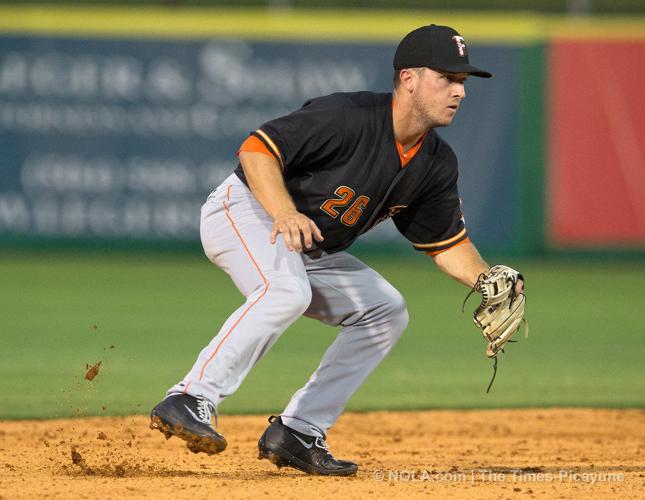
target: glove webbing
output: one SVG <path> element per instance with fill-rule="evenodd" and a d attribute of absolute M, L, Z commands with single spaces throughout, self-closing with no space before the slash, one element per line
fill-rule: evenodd
<path fill-rule="evenodd" d="M 468 300 L 475 291 L 476 291 L 477 285 L 484 275 L 482 272 L 473 286 L 465 298 L 462 304 L 462 313 L 466 312 L 465 311 L 465 306 Z M 486 390 L 487 395 L 488 394 L 492 386 L 496 376 L 497 371 L 498 359 L 496 355 L 493 359 L 493 375 Z"/>
<path fill-rule="evenodd" d="M 497 356 L 496 355 L 493 359 L 493 375 L 486 390 L 487 395 L 488 394 L 490 389 L 491 388 L 496 376 L 498 360 Z"/>
<path fill-rule="evenodd" d="M 492 386 L 496 376 L 498 363 L 498 359 L 497 354 L 493 359 L 493 375 L 486 390 L 487 395 L 488 394 Z M 517 341 L 511 340 L 510 340 L 506 343 L 515 342 Z M 503 353 L 504 351 L 502 348 L 501 352 Z"/>
<path fill-rule="evenodd" d="M 477 285 L 484 274 L 485 273 L 481 273 L 478 278 L 478 279 L 469 292 L 465 298 L 462 304 L 462 311 L 460 312 L 464 313 L 465 311 L 465 306 L 468 300 L 471 296 L 476 291 Z"/>
<path fill-rule="evenodd" d="M 485 273 L 481 273 L 473 286 L 465 298 L 462 304 L 462 313 L 466 312 L 465 311 L 465 306 L 468 300 L 475 291 L 480 280 L 484 278 Z M 497 370 L 498 364 L 498 359 L 496 354 L 493 359 L 493 374 L 491 379 L 487 387 L 486 392 L 488 394 L 493 384 L 496 377 Z M 510 308 L 517 297 L 513 286 L 513 290 L 509 307 Z M 522 321 L 525 325 L 526 331 L 526 336 L 528 336 L 528 324 L 524 318 Z M 517 342 L 514 340 L 508 340 L 507 343 L 512 343 Z M 505 353 L 502 348 L 500 352 Z"/>

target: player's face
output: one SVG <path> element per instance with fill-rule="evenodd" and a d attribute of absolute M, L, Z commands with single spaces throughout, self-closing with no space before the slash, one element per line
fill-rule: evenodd
<path fill-rule="evenodd" d="M 420 118 L 428 128 L 447 126 L 451 123 L 459 108 L 461 101 L 466 97 L 464 83 L 468 76 L 468 73 L 454 73 L 442 72 L 427 68 L 418 74 L 418 80 L 414 95 L 415 105 Z"/>

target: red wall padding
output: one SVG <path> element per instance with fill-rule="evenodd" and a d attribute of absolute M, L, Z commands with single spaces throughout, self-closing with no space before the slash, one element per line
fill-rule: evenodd
<path fill-rule="evenodd" d="M 551 244 L 561 247 L 595 247 L 630 246 L 645 247 L 645 40 L 637 41 L 555 40 L 550 48 L 549 65 L 549 111 L 549 159 L 547 179 L 548 233 Z"/>

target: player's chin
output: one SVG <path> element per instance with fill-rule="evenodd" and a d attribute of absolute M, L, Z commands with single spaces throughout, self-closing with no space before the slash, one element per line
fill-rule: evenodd
<path fill-rule="evenodd" d="M 446 119 L 447 124 L 451 124 L 457 113 L 457 109 L 449 108 L 445 116 L 445 121 Z"/>
<path fill-rule="evenodd" d="M 455 115 L 448 117 L 444 117 L 438 120 L 435 120 L 435 124 L 434 127 L 444 127 L 448 126 L 452 123 L 454 116 Z"/>

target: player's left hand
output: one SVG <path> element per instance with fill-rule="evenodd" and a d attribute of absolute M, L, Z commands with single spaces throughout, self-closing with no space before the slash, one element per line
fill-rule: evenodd
<path fill-rule="evenodd" d="M 522 274 L 509 267 L 501 265 L 495 265 L 485 272 L 481 273 L 472 289 L 471 293 L 476 291 L 482 294 L 482 299 L 479 305 L 473 313 L 473 318 L 475 325 L 482 329 L 482 334 L 488 343 L 486 351 L 487 356 L 494 359 L 493 370 L 493 376 L 486 391 L 488 393 L 494 381 L 497 369 L 497 356 L 508 342 L 512 342 L 511 337 L 519 331 L 523 322 L 526 326 L 526 332 L 528 336 L 528 325 L 524 317 L 526 298 L 524 292 L 524 279 Z"/>
<path fill-rule="evenodd" d="M 483 336 L 489 342 L 485 353 L 491 358 L 497 355 L 525 321 L 524 317 L 526 298 L 524 292 L 524 280 L 523 275 L 508 266 L 496 265 L 480 275 L 473 289 L 482 294 L 482 300 L 473 315 L 474 322 L 482 331 Z"/>
<path fill-rule="evenodd" d="M 524 292 L 524 280 L 523 275 L 518 273 L 518 276 L 517 281 L 515 287 L 515 294 L 518 295 Z"/>

